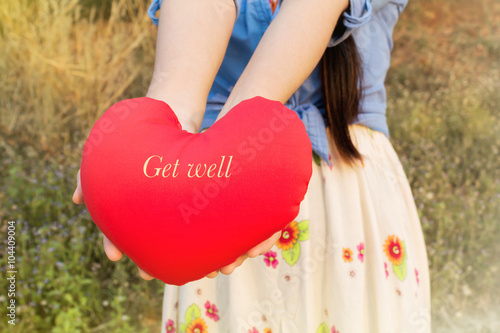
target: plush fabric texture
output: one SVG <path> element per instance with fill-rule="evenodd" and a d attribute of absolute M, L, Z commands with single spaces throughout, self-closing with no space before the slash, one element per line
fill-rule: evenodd
<path fill-rule="evenodd" d="M 89 213 L 100 230 L 144 271 L 168 284 L 182 285 L 197 279 L 232 262 L 253 247 L 288 225 L 297 215 L 311 176 L 312 147 L 303 124 L 296 114 L 279 102 L 256 97 L 242 102 L 203 133 L 193 134 L 183 130 L 175 114 L 166 103 L 149 98 L 141 98 L 126 100 L 113 105 L 95 124 L 84 147 L 81 169 L 82 190 Z"/>

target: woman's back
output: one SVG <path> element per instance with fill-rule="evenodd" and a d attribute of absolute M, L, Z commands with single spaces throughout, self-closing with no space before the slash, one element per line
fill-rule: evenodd
<path fill-rule="evenodd" d="M 392 33 L 400 13 L 404 8 L 406 1 L 393 1 L 379 0 L 367 5 L 369 9 L 360 10 L 357 17 L 349 17 L 349 31 L 352 31 L 361 59 L 363 69 L 362 94 L 358 119 L 355 123 L 366 126 L 374 130 L 381 132 L 390 137 L 385 114 L 386 108 L 386 94 L 384 82 L 390 63 L 390 53 L 392 49 Z M 239 14 L 237 18 L 224 60 L 218 72 L 209 95 L 207 107 L 202 128 L 209 127 L 216 119 L 231 91 L 247 64 L 270 23 L 279 12 L 279 5 L 273 14 L 269 0 L 259 0 L 255 1 L 239 0 Z M 325 112 L 321 89 L 320 73 L 318 66 L 294 94 L 285 105 L 298 113 L 299 117 L 303 120 L 313 143 L 313 148 L 317 154 L 327 160 L 327 138 L 324 134 Z M 333 37 L 330 46 L 336 45 L 344 39 L 347 31 L 342 31 Z M 358 7 L 363 5 L 363 1 L 357 1 Z"/>

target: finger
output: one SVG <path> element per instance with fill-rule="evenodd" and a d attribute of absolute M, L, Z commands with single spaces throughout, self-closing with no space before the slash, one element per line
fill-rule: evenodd
<path fill-rule="evenodd" d="M 245 261 L 248 257 L 247 255 L 241 255 L 236 261 L 231 264 L 224 267 L 220 269 L 220 272 L 223 274 L 228 275 L 230 274 Z"/>
<path fill-rule="evenodd" d="M 144 271 L 142 269 L 138 268 L 139 272 L 139 276 L 140 275 L 142 279 L 147 280 L 152 280 L 155 278 L 153 277 Z"/>
<path fill-rule="evenodd" d="M 114 261 L 120 260 L 123 256 L 123 253 L 107 238 L 104 234 L 103 236 L 103 244 L 104 250 L 109 260 Z"/>
<path fill-rule="evenodd" d="M 247 252 L 248 257 L 253 258 L 257 257 L 259 255 L 264 254 L 270 250 L 278 240 L 281 236 L 281 231 L 279 231 L 274 234 L 270 238 L 251 249 Z"/>
<path fill-rule="evenodd" d="M 214 271 L 209 274 L 205 276 L 212 279 L 215 278 L 218 274 L 219 272 L 218 271 Z"/>
<path fill-rule="evenodd" d="M 83 204 L 84 202 L 83 194 L 81 189 L 81 185 L 80 170 L 79 170 L 76 177 L 77 179 L 77 186 L 75 190 L 73 195 L 72 200 L 75 204 Z"/>

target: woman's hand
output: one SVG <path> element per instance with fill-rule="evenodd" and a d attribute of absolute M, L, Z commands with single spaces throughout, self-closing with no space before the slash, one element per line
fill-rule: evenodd
<path fill-rule="evenodd" d="M 118 261 L 123 257 L 123 253 L 103 234 L 103 245 L 105 253 L 109 260 L 114 261 Z M 187 120 L 183 120 L 186 118 L 181 117 L 179 113 L 176 113 L 181 124 L 183 129 L 187 131 L 192 133 L 196 133 L 201 125 L 201 123 L 197 123 Z M 84 204 L 84 199 L 82 190 L 81 186 L 80 169 L 77 174 L 77 185 L 73 195 L 72 200 L 75 204 Z M 141 277 L 146 280 L 150 280 L 154 279 L 154 278 L 139 268 L 138 269 Z"/>
<path fill-rule="evenodd" d="M 156 49 L 155 70 L 146 96 L 167 102 L 176 114 L 184 130 L 194 133 L 198 132 L 203 118 L 207 97 L 211 86 L 223 59 L 235 20 L 236 13 L 233 0 L 216 0 L 210 1 L 184 0 L 170 0 L 164 2 L 161 10 Z M 121 259 L 123 253 L 104 236 L 103 241 L 104 249 L 109 259 L 113 261 Z M 73 196 L 73 202 L 77 204 L 83 204 L 84 200 L 80 182 L 80 171 L 77 175 L 77 186 Z M 154 279 L 150 275 L 139 269 L 140 276 L 147 280 Z M 221 16 L 221 7 L 224 11 Z"/>
<path fill-rule="evenodd" d="M 248 258 L 254 258 L 267 252 L 268 252 L 281 236 L 281 230 L 268 239 L 249 250 L 247 253 L 241 256 L 233 263 L 222 268 L 218 271 L 214 271 L 206 276 L 212 279 L 218 275 L 219 271 L 224 274 L 229 275 Z M 118 261 L 123 257 L 123 253 L 103 234 L 103 248 L 109 260 L 114 261 Z M 81 186 L 80 169 L 77 174 L 77 186 L 72 199 L 75 204 L 83 204 L 84 200 Z M 138 267 L 140 277 L 146 280 L 152 280 L 154 278 L 139 268 Z"/>
<path fill-rule="evenodd" d="M 215 278 L 220 271 L 222 274 L 229 275 L 238 267 L 248 258 L 254 258 L 260 255 L 267 253 L 273 246 L 278 240 L 281 236 L 281 231 L 274 233 L 273 236 L 261 243 L 251 249 L 245 254 L 239 257 L 236 261 L 229 265 L 223 267 L 219 270 L 211 273 L 206 276 L 210 278 Z"/>
<path fill-rule="evenodd" d="M 104 250 L 109 260 L 114 261 L 118 261 L 123 257 L 123 253 L 113 244 L 109 240 L 104 234 L 103 237 L 103 244 Z M 76 204 L 84 204 L 84 199 L 81 187 L 80 169 L 77 174 L 77 186 L 73 195 L 72 201 Z M 142 278 L 146 280 L 151 280 L 154 278 L 139 268 L 139 273 Z"/>

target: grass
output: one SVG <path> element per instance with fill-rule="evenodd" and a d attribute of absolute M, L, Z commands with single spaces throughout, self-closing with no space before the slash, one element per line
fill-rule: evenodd
<path fill-rule="evenodd" d="M 84 140 L 94 121 L 113 103 L 122 99 L 144 95 L 152 73 L 155 29 L 145 14 L 147 3 L 137 0 L 115 0 L 102 3 L 89 0 L 21 0 L 4 2 L 0 6 L 0 139 L 0 214 L 2 235 L 6 234 L 8 220 L 16 220 L 18 279 L 18 325 L 8 328 L 13 332 L 157 332 L 161 311 L 162 283 L 141 281 L 129 259 L 117 264 L 104 260 L 101 237 L 83 207 L 73 205 L 70 200 Z M 396 28 L 393 64 L 387 80 L 389 102 L 388 115 L 392 141 L 401 159 L 411 184 L 425 233 L 431 269 L 433 326 L 435 332 L 497 332 L 500 324 L 495 314 L 500 312 L 500 281 L 497 277 L 500 267 L 499 223 L 500 209 L 500 94 L 500 4 L 493 0 L 483 0 L 478 2 L 423 0 L 411 1 Z M 0 289 L 7 290 L 7 280 L 1 279 Z M 0 246 L 3 257 L 6 252 L 4 238 Z M 6 320 L 1 320 L 0 331 L 6 328 Z M 6 267 L 2 263 L 0 270 L 5 274 Z"/>
<path fill-rule="evenodd" d="M 500 5 L 491 1 L 471 2 L 460 1 L 456 2 L 427 0 L 420 3 L 411 3 L 395 32 L 395 46 L 392 69 L 388 78 L 389 116 L 393 143 L 404 165 L 411 184 L 425 233 L 431 270 L 433 327 L 437 332 L 496 332 L 500 327 L 500 319 L 495 314 L 499 313 L 500 303 L 496 296 L 500 291 L 500 281 L 497 276 L 500 265 L 500 247 L 496 241 L 500 235 L 499 221 L 500 213 L 500 160 L 498 156 L 500 148 L 500 96 L 497 91 L 500 86 Z"/>

